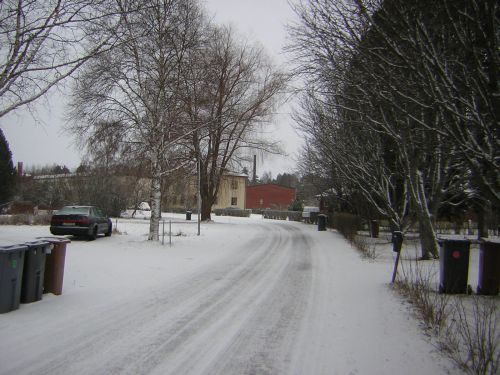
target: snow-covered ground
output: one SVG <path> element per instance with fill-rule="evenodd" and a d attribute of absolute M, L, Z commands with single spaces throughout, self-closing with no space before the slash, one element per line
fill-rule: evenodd
<path fill-rule="evenodd" d="M 166 214 L 166 232 L 172 219 L 172 247 L 166 235 L 164 244 L 147 242 L 149 222 L 145 220 L 118 219 L 117 228 L 120 233 L 90 241 L 74 239 L 67 248 L 63 295 L 45 294 L 42 300 L 31 304 L 21 304 L 20 309 L 0 315 L 0 374 L 399 374 L 459 374 L 447 360 L 443 359 L 422 332 L 411 311 L 389 287 L 394 257 L 389 248 L 375 260 L 365 260 L 335 231 L 318 232 L 316 226 L 299 223 L 264 220 L 259 216 L 249 218 L 215 217 L 213 222 L 201 224 L 201 235 L 197 236 L 197 222 L 185 222 L 184 215 Z M 47 226 L 0 226 L 1 242 L 27 240 L 50 234 Z"/>

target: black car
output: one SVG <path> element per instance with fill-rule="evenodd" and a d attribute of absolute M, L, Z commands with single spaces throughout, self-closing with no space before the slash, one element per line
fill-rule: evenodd
<path fill-rule="evenodd" d="M 50 227 L 50 232 L 54 235 L 66 235 L 85 236 L 92 240 L 94 240 L 99 234 L 103 234 L 106 236 L 111 236 L 112 232 L 112 223 L 109 217 L 103 213 L 100 209 L 94 206 L 66 206 L 59 210 L 52 217 Z"/>

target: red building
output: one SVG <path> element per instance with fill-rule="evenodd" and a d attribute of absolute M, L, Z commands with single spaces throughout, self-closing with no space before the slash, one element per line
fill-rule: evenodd
<path fill-rule="evenodd" d="M 295 199 L 295 189 L 274 184 L 264 184 L 260 185 L 246 186 L 246 209 L 275 209 L 286 210 Z"/>

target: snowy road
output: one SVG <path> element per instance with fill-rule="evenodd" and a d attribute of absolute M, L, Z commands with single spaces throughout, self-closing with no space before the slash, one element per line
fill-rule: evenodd
<path fill-rule="evenodd" d="M 420 334 L 417 324 L 387 286 L 387 266 L 363 261 L 336 232 L 317 232 L 314 227 L 298 223 L 253 221 L 244 223 L 238 222 L 213 226 L 217 235 L 211 235 L 209 225 L 205 237 L 188 239 L 186 244 L 167 249 L 147 244 L 130 234 L 99 239 L 95 242 L 73 241 L 68 254 L 64 293 L 60 297 L 46 295 L 42 301 L 22 306 L 20 310 L 0 316 L 0 374 L 398 374 L 445 374 L 444 364 Z"/>

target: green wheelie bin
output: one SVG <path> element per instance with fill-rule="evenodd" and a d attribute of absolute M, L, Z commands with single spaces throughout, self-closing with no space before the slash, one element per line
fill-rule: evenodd
<path fill-rule="evenodd" d="M 15 244 L 13 245 L 0 245 L 0 313 L 8 312 L 19 308 L 24 264 L 25 252 L 29 246 L 22 244 Z"/>

